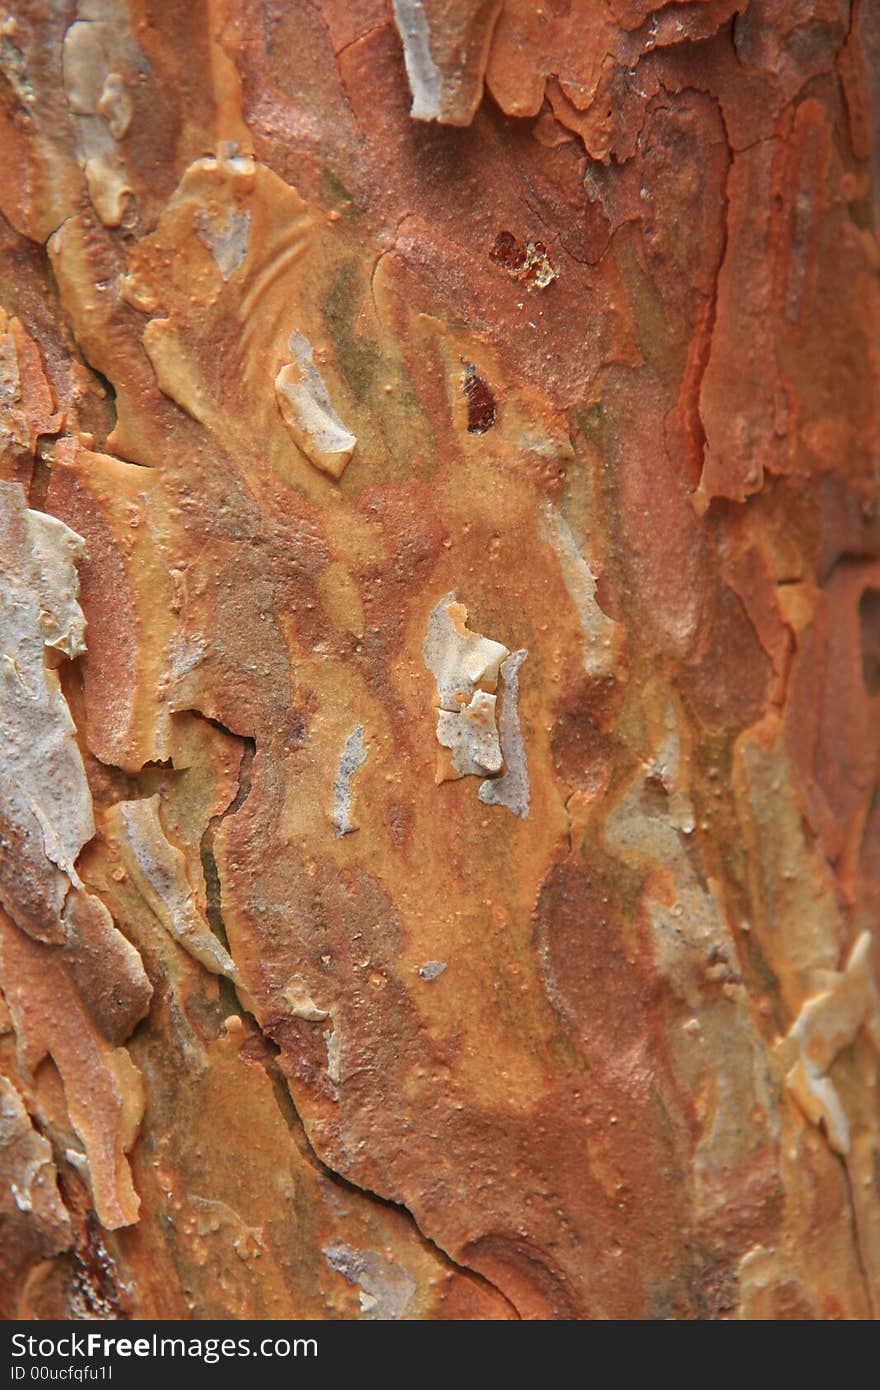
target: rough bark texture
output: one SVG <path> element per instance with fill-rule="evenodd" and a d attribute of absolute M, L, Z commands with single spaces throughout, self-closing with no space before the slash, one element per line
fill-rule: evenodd
<path fill-rule="evenodd" d="M 316 0 L 16 0 L 0 25 L 0 624 L 0 962 L 5 1003 L 0 1011 L 0 1303 L 6 1317 L 866 1318 L 880 1294 L 877 951 L 871 935 L 880 905 L 880 523 L 878 504 L 877 8 L 858 0 Z"/>

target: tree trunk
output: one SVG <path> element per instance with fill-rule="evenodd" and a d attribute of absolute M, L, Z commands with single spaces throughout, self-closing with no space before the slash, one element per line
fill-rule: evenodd
<path fill-rule="evenodd" d="M 413 0 L 14 0 L 0 46 L 1 649 L 0 1003 L 0 1305 L 7 1318 L 869 1318 L 880 1294 L 877 918 L 880 901 L 880 520 L 878 508 L 878 12 L 863 0 Z"/>

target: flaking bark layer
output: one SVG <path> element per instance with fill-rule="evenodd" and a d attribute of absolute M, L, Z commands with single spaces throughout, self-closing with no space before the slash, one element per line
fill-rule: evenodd
<path fill-rule="evenodd" d="M 880 24 L 864 0 L 546 0 L 207 1 L 197 5 L 15 0 L 0 28 L 0 790 L 0 1312 L 11 1317 L 600 1318 L 868 1318 L 880 1298 L 877 922 L 880 907 L 877 125 Z"/>

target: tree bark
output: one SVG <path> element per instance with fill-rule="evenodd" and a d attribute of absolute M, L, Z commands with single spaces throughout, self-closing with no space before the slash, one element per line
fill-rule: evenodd
<path fill-rule="evenodd" d="M 871 1318 L 880 1295 L 877 918 L 880 901 L 880 519 L 878 515 L 878 11 L 862 0 L 357 0 L 15 0 L 0 37 L 0 624 L 0 1136 L 0 1310 L 8 1318 Z"/>

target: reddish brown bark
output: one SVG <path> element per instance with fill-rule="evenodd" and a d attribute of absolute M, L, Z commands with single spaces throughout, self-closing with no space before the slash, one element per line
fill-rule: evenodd
<path fill-rule="evenodd" d="M 0 1210 L 0 1307 L 19 1317 L 761 1318 L 874 1316 L 880 1275 L 877 1157 L 878 667 L 877 16 L 859 0 L 546 0 L 335 0 L 277 5 L 267 0 L 80 0 L 78 7 L 17 2 L 0 57 L 0 297 L 3 619 L 0 886 L 0 1121 L 8 1190 Z"/>

